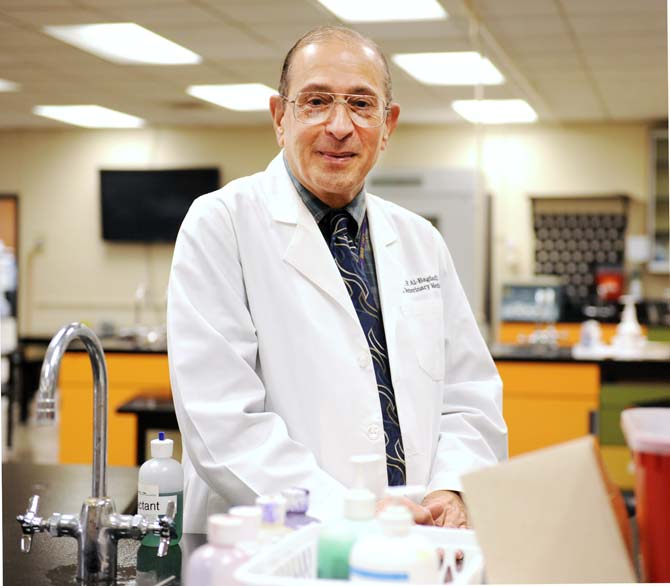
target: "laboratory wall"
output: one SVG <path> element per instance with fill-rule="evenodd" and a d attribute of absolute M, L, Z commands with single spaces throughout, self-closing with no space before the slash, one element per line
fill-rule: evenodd
<path fill-rule="evenodd" d="M 135 292 L 140 283 L 147 284 L 153 311 L 145 320 L 161 323 L 172 248 L 165 244 L 113 244 L 101 240 L 98 171 L 102 168 L 130 168 L 220 166 L 224 182 L 263 169 L 278 150 L 269 121 L 266 126 L 231 128 L 155 128 L 135 130 L 25 130 L 0 132 L 0 193 L 16 193 L 20 199 L 20 328 L 22 335 L 52 334 L 61 324 L 77 319 L 96 325 L 108 320 L 120 326 L 132 324 Z M 493 219 L 492 289 L 495 301 L 499 285 L 509 279 L 526 277 L 532 274 L 532 236 L 529 195 L 591 196 L 601 194 L 629 194 L 638 203 L 632 207 L 630 231 L 643 234 L 649 178 L 648 126 L 634 123 L 610 125 L 538 125 L 494 127 L 478 130 L 468 125 L 400 125 L 379 162 L 380 167 L 476 167 L 482 170 L 486 192 L 492 195 Z M 668 284 L 667 276 L 645 276 L 646 295 L 660 297 Z"/>

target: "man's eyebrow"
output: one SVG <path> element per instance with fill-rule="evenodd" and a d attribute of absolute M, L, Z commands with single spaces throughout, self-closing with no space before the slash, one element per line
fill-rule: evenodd
<path fill-rule="evenodd" d="M 311 83 L 301 88 L 298 92 L 316 92 L 337 93 L 341 92 L 333 92 L 331 86 L 315 83 Z M 369 86 L 357 86 L 343 93 L 355 95 L 378 95 Z"/>

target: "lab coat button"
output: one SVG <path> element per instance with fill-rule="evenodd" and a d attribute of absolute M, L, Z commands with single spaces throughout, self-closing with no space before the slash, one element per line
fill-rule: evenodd
<path fill-rule="evenodd" d="M 361 368 L 365 368 L 369 365 L 371 360 L 370 355 L 368 351 L 363 351 L 359 354 L 358 361 Z"/>
<path fill-rule="evenodd" d="M 381 430 L 380 426 L 379 426 L 375 424 L 372 424 L 368 426 L 367 433 L 368 438 L 372 441 L 376 441 L 380 438 Z"/>

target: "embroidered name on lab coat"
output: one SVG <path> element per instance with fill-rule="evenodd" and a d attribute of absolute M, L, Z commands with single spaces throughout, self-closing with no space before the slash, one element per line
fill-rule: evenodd
<path fill-rule="evenodd" d="M 424 276 L 408 279 L 405 280 L 404 284 L 403 293 L 408 294 L 413 294 L 432 289 L 440 289 L 439 279 L 437 273 L 432 275 Z"/>

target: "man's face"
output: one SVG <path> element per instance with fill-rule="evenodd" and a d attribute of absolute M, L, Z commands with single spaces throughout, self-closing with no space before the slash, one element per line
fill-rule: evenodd
<path fill-rule="evenodd" d="M 343 207 L 353 200 L 362 187 L 368 173 L 376 161 L 380 151 L 385 148 L 389 137 L 396 125 L 399 112 L 398 104 L 393 104 L 384 123 L 376 128 L 359 127 L 352 122 L 349 112 L 342 104 L 337 104 L 329 118 L 320 124 L 307 125 L 294 119 L 293 106 L 276 96 L 271 99 L 270 106 L 278 142 L 284 149 L 291 170 L 299 182 L 330 207 Z M 315 90 L 334 93 L 375 95 L 384 101 L 384 69 L 380 58 L 368 47 L 359 43 L 333 39 L 301 47 L 294 55 L 289 76 L 288 100 L 293 100 L 298 92 Z"/>

